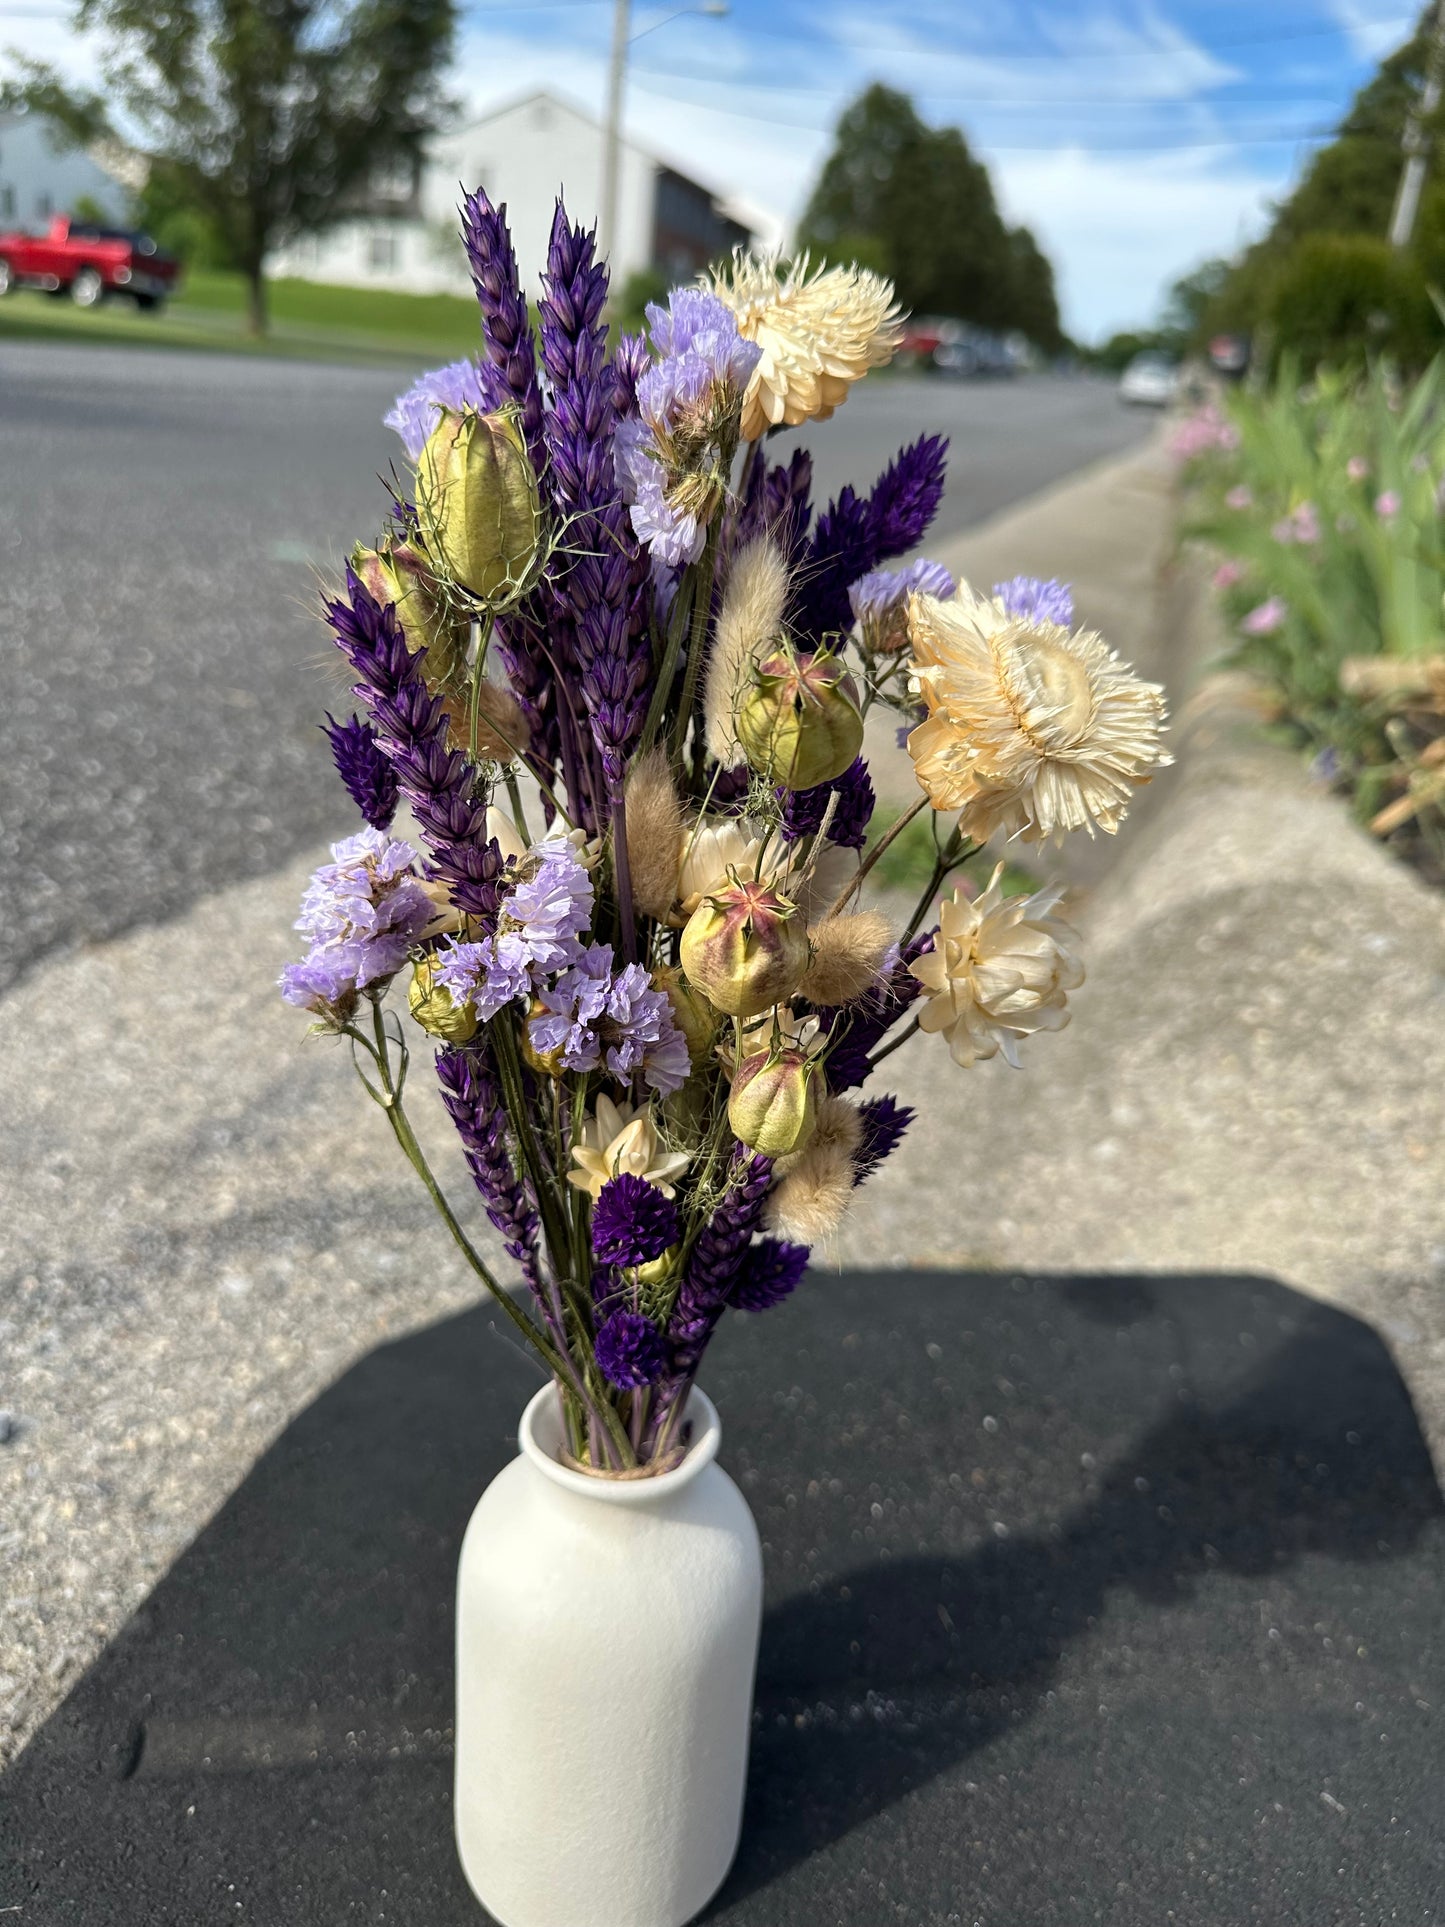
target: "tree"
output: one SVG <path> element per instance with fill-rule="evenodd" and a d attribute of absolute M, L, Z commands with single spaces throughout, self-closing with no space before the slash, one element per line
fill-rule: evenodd
<path fill-rule="evenodd" d="M 997 328 L 1020 328 L 1050 351 L 1062 343 L 1051 267 L 1026 229 L 1009 231 L 998 211 L 987 169 L 972 153 L 960 129 L 928 127 L 905 94 L 875 83 L 846 109 L 838 124 L 834 144 L 800 222 L 800 242 L 830 259 L 857 259 L 891 277 L 905 306 L 916 312 L 950 315 Z"/>
<path fill-rule="evenodd" d="M 80 0 L 74 26 L 102 37 L 108 98 L 71 92 L 51 70 L 31 64 L 19 93 L 29 106 L 46 113 L 77 141 L 119 134 L 110 119 L 110 102 L 131 134 L 211 224 L 219 244 L 247 276 L 250 329 L 261 334 L 266 324 L 263 264 L 269 250 L 296 233 L 316 230 L 340 215 L 377 169 L 414 159 L 443 106 L 438 75 L 451 54 L 455 0 L 166 0 Z"/>

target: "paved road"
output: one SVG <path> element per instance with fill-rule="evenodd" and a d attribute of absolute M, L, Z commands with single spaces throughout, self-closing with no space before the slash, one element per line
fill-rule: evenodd
<path fill-rule="evenodd" d="M 230 881 L 266 873 L 347 821 L 315 721 L 343 692 L 314 613 L 317 577 L 334 573 L 348 545 L 380 524 L 386 501 L 377 477 L 399 452 L 379 418 L 401 380 L 387 371 L 151 351 L 19 344 L 0 351 L 0 554 L 0 871 L 7 909 L 0 926 L 0 985 L 51 953 L 172 914 Z M 896 380 L 862 389 L 839 416 L 812 433 L 822 491 L 871 480 L 901 440 L 940 427 L 953 437 L 949 492 L 939 529 L 951 533 L 1132 440 L 1147 426 L 1091 382 L 952 387 Z"/>

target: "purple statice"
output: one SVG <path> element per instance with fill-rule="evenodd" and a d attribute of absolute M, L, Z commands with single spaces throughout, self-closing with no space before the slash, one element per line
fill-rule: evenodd
<path fill-rule="evenodd" d="M 832 797 L 838 798 L 828 829 L 828 841 L 847 848 L 862 849 L 876 801 L 867 764 L 861 756 L 838 778 L 802 791 L 777 790 L 781 834 L 790 844 L 820 831 Z"/>
<path fill-rule="evenodd" d="M 862 1129 L 859 1145 L 853 1156 L 854 1184 L 862 1184 L 892 1153 L 915 1117 L 913 1107 L 902 1105 L 890 1094 L 867 1100 L 859 1106 L 858 1115 Z"/>
<path fill-rule="evenodd" d="M 864 499 L 846 486 L 818 521 L 805 557 L 796 627 L 800 634 L 814 638 L 848 628 L 850 619 L 848 588 L 885 561 L 918 545 L 933 519 L 943 493 L 946 440 L 927 436 L 901 451 Z"/>
<path fill-rule="evenodd" d="M 958 594 L 958 583 L 943 565 L 921 557 L 902 568 L 872 568 L 848 589 L 848 607 L 854 611 L 854 619 L 867 635 L 868 628 L 880 628 L 906 606 L 909 594 L 934 595 L 943 602 Z"/>
<path fill-rule="evenodd" d="M 802 1278 L 810 1253 L 810 1247 L 771 1238 L 762 1238 L 746 1252 L 728 1291 L 728 1303 L 734 1308 L 756 1313 L 775 1306 L 791 1294 Z"/>
<path fill-rule="evenodd" d="M 325 728 L 338 774 L 365 821 L 377 831 L 386 831 L 394 818 L 399 798 L 396 774 L 380 749 L 374 729 L 365 720 L 353 717 L 339 724 L 328 712 Z"/>
<path fill-rule="evenodd" d="M 1070 586 L 1055 579 L 1046 580 L 1024 576 L 1017 576 L 1005 582 L 995 584 L 992 591 L 994 598 L 1002 603 L 1008 615 L 1033 623 L 1050 623 L 1067 628 L 1072 625 L 1074 608 Z"/>
<path fill-rule="evenodd" d="M 737 416 L 748 380 L 762 355 L 758 345 L 740 337 L 733 312 L 718 298 L 696 287 L 673 290 L 666 309 L 652 304 L 647 310 L 655 359 L 637 384 L 638 421 L 619 437 L 619 479 L 631 508 L 633 529 L 655 558 L 672 568 L 696 561 L 701 555 L 711 523 L 721 505 L 723 490 L 712 483 L 720 467 L 722 447 L 735 441 Z"/>
<path fill-rule="evenodd" d="M 345 597 L 325 601 L 324 610 L 337 644 L 360 679 L 352 692 L 368 713 L 379 744 L 397 776 L 400 792 L 410 805 L 433 862 L 434 873 L 445 884 L 455 908 L 487 923 L 493 918 L 504 865 L 501 851 L 486 829 L 486 797 L 464 755 L 450 746 L 448 717 L 441 699 L 428 690 L 420 664 L 425 651 L 411 654 L 392 606 L 377 602 L 348 567 Z"/>
<path fill-rule="evenodd" d="M 594 236 L 569 222 L 559 201 L 554 217 L 540 309 L 543 360 L 553 396 L 545 425 L 552 495 L 565 530 L 567 559 L 550 584 L 576 664 L 577 681 L 611 803 L 616 808 L 629 755 L 639 736 L 646 711 L 651 660 L 648 614 L 649 569 L 622 502 L 614 463 L 618 378 L 606 357 L 606 325 L 602 318 L 608 290 L 607 267 L 596 261 Z M 571 746 L 573 761 L 590 755 L 591 744 Z M 570 743 L 563 724 L 562 749 L 566 756 Z"/>
<path fill-rule="evenodd" d="M 438 948 L 434 963 L 434 977 L 458 1005 L 471 1003 L 480 1021 L 487 1022 L 512 1001 L 531 998 L 532 982 L 526 960 L 516 944 L 491 936 L 475 943 L 454 941 Z"/>
<path fill-rule="evenodd" d="M 495 409 L 511 403 L 517 407 L 528 452 L 539 475 L 544 465 L 543 413 L 528 306 L 522 290 L 504 205 L 496 208 L 481 188 L 463 199 L 460 211 L 463 241 L 480 310 L 486 360 L 482 372 L 486 408 Z"/>
<path fill-rule="evenodd" d="M 601 1265 L 631 1267 L 652 1263 L 681 1239 L 681 1228 L 677 1205 L 654 1184 L 635 1174 L 621 1173 L 603 1184 L 593 1205 L 591 1223 L 592 1252 Z"/>
<path fill-rule="evenodd" d="M 437 425 L 442 413 L 484 409 L 488 406 L 482 376 L 475 359 L 468 357 L 421 375 L 411 387 L 398 397 L 384 418 L 384 425 L 395 430 L 401 438 L 409 460 L 416 463 Z"/>
<path fill-rule="evenodd" d="M 921 992 L 922 987 L 907 966 L 933 947 L 936 931 L 928 931 L 910 940 L 884 962 L 883 981 L 857 1001 L 831 1013 L 826 1062 L 828 1088 L 837 1094 L 860 1086 L 870 1073 L 868 1057 Z"/>
<path fill-rule="evenodd" d="M 653 1321 L 638 1311 L 620 1308 L 601 1321 L 596 1330 L 594 1348 L 597 1365 L 609 1383 L 622 1390 L 635 1390 L 658 1382 L 666 1372 L 668 1357 L 665 1341 Z"/>
<path fill-rule="evenodd" d="M 529 1187 L 517 1176 L 507 1143 L 507 1118 L 498 1083 L 485 1050 L 475 1044 L 464 1048 L 450 1047 L 437 1054 L 436 1066 L 444 1103 L 461 1139 L 466 1161 L 492 1225 L 502 1236 L 507 1253 L 520 1266 L 526 1280 L 546 1315 L 538 1249 L 538 1216 Z"/>
<path fill-rule="evenodd" d="M 543 1057 L 556 1053 L 564 1069 L 586 1072 L 605 1066 L 620 1082 L 639 1074 L 651 1088 L 666 1096 L 685 1083 L 690 1067 L 685 1039 L 677 1028 L 666 992 L 656 989 L 642 965 L 627 965 L 614 976 L 611 946 L 583 947 L 576 963 L 559 975 L 554 985 L 538 988 L 542 1009 L 529 1020 L 528 1035 L 534 1049 Z"/>
<path fill-rule="evenodd" d="M 572 844 L 560 835 L 545 840 L 528 859 L 521 878 L 500 902 L 499 941 L 514 937 L 510 953 L 522 957 L 528 966 L 548 972 L 577 963 L 583 949 L 579 940 L 589 929 L 594 901 L 593 881 Z"/>
<path fill-rule="evenodd" d="M 315 871 L 303 896 L 297 927 L 311 946 L 303 962 L 285 967 L 280 982 L 285 1001 L 309 1010 L 338 1005 L 363 988 L 393 976 L 436 911 L 415 870 L 420 854 L 410 845 L 371 827 L 331 847 L 332 862 Z"/>
<path fill-rule="evenodd" d="M 735 1143 L 730 1164 L 729 1186 L 696 1238 L 668 1325 L 670 1404 L 694 1374 L 757 1229 L 772 1176 L 772 1160 Z"/>

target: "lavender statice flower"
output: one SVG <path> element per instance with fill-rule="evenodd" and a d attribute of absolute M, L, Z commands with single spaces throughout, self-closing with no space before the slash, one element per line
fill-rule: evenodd
<path fill-rule="evenodd" d="M 667 1366 L 667 1351 L 664 1339 L 651 1319 L 637 1311 L 621 1309 L 613 1312 L 600 1323 L 595 1334 L 594 1348 L 597 1365 L 609 1383 L 623 1390 L 634 1390 L 656 1383 L 663 1375 Z"/>
<path fill-rule="evenodd" d="M 699 1233 L 688 1262 L 668 1328 L 671 1404 L 696 1370 L 757 1227 L 772 1175 L 772 1159 L 734 1144 L 727 1190 Z"/>
<path fill-rule="evenodd" d="M 603 1183 L 592 1209 L 591 1234 L 593 1256 L 603 1265 L 631 1267 L 652 1263 L 681 1239 L 681 1227 L 677 1206 L 658 1186 L 635 1174 L 623 1173 Z"/>
<path fill-rule="evenodd" d="M 907 612 L 909 597 L 915 592 L 947 601 L 957 593 L 955 579 L 943 565 L 921 558 L 900 570 L 874 569 L 851 585 L 848 591 L 849 606 L 857 624 L 862 647 L 869 655 L 896 655 L 908 647 Z"/>
<path fill-rule="evenodd" d="M 436 910 L 415 871 L 419 853 L 410 845 L 371 827 L 331 847 L 332 862 L 316 870 L 304 894 L 296 927 L 310 942 L 309 954 L 300 964 L 287 965 L 280 980 L 283 997 L 295 1006 L 316 1010 L 338 1006 L 363 988 L 394 975 Z"/>
<path fill-rule="evenodd" d="M 916 937 L 884 961 L 883 982 L 854 1003 L 831 1014 L 826 1061 L 828 1089 L 838 1094 L 862 1085 L 870 1073 L 868 1057 L 920 993 L 921 987 L 906 966 L 933 948 L 936 932 L 928 931 Z"/>
<path fill-rule="evenodd" d="M 890 1094 L 866 1100 L 859 1108 L 858 1114 L 862 1129 L 858 1147 L 853 1156 L 854 1184 L 862 1184 L 893 1153 L 914 1118 L 915 1112 L 912 1107 L 902 1105 Z"/>
<path fill-rule="evenodd" d="M 802 791 L 777 790 L 780 812 L 780 832 L 790 844 L 820 831 L 831 799 L 837 797 L 826 840 L 846 848 L 862 849 L 875 805 L 875 796 L 866 762 L 859 756 L 842 775 L 832 781 Z"/>
<path fill-rule="evenodd" d="M 346 576 L 347 597 L 326 601 L 324 610 L 338 646 L 360 679 L 353 692 L 367 710 L 381 748 L 396 773 L 401 794 L 411 806 L 439 879 L 445 883 L 454 906 L 470 916 L 491 922 L 504 866 L 501 851 L 486 831 L 486 796 L 478 790 L 467 758 L 449 745 L 449 721 L 442 701 L 428 690 L 418 656 L 410 652 L 392 606 L 376 602 L 349 567 Z"/>
<path fill-rule="evenodd" d="M 498 927 L 499 941 L 514 934 L 518 943 L 512 948 L 532 967 L 549 972 L 576 963 L 582 953 L 580 939 L 590 926 L 594 899 L 593 881 L 570 841 L 557 835 L 538 845 L 520 881 L 502 898 Z"/>
<path fill-rule="evenodd" d="M 384 425 L 395 430 L 401 438 L 409 460 L 416 463 L 444 411 L 482 410 L 488 406 L 482 376 L 475 359 L 468 357 L 421 375 L 411 387 L 398 397 L 384 418 Z"/>
<path fill-rule="evenodd" d="M 620 475 L 624 496 L 631 504 L 633 528 L 656 558 L 673 567 L 696 561 L 702 552 L 707 533 L 726 496 L 725 456 L 735 444 L 744 391 L 762 353 L 757 344 L 741 338 L 733 313 L 721 300 L 696 287 L 673 290 L 666 309 L 653 305 L 647 311 L 654 352 L 653 363 L 637 383 L 638 421 L 619 437 Z"/>
<path fill-rule="evenodd" d="M 372 726 L 362 719 L 353 717 L 339 724 L 328 712 L 325 728 L 338 774 L 365 821 L 380 832 L 389 829 L 400 797 L 396 775 L 380 748 Z"/>
<path fill-rule="evenodd" d="M 757 1240 L 746 1253 L 728 1292 L 728 1303 L 734 1308 L 756 1313 L 772 1308 L 791 1294 L 803 1276 L 810 1253 L 810 1247 L 771 1238 Z"/>
<path fill-rule="evenodd" d="M 433 970 L 434 980 L 448 991 L 456 1005 L 471 1004 L 480 1020 L 486 1023 L 512 1001 L 530 998 L 532 986 L 526 960 L 519 947 L 492 936 L 476 942 L 454 942 L 441 946 L 436 952 Z"/>
<path fill-rule="evenodd" d="M 478 1045 L 448 1048 L 437 1054 L 436 1067 L 444 1102 L 461 1139 L 467 1163 L 492 1225 L 501 1235 L 507 1252 L 519 1266 L 546 1316 L 538 1250 L 538 1217 L 529 1187 L 517 1177 L 507 1145 L 507 1120 L 499 1085 L 486 1054 Z"/>
<path fill-rule="evenodd" d="M 528 306 L 521 285 L 504 206 L 497 208 L 481 188 L 464 198 L 461 208 L 462 237 L 481 314 L 486 361 L 482 371 L 486 408 L 495 409 L 511 403 L 518 408 L 521 428 L 534 469 L 540 475 L 544 466 L 543 413 Z"/>
<path fill-rule="evenodd" d="M 583 947 L 577 962 L 549 986 L 542 986 L 538 993 L 543 1009 L 532 1017 L 527 1030 L 533 1047 L 543 1057 L 556 1053 L 564 1069 L 587 1072 L 604 1066 L 623 1083 L 639 1073 L 651 1088 L 666 1096 L 683 1085 L 690 1067 L 686 1043 L 674 1020 L 667 993 L 655 988 L 642 965 L 627 965 L 614 976 L 611 946 Z"/>
<path fill-rule="evenodd" d="M 1034 624 L 1045 622 L 1068 628 L 1073 623 L 1074 607 L 1070 586 L 1055 579 L 1044 580 L 1025 576 L 1017 576 L 1007 581 L 993 585 L 992 595 L 1001 602 L 1009 615 Z"/>

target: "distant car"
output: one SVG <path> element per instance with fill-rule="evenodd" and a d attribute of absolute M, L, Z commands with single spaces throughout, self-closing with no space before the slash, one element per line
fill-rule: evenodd
<path fill-rule="evenodd" d="M 1224 333 L 1212 337 L 1208 346 L 1209 361 L 1215 371 L 1229 379 L 1241 379 L 1248 369 L 1252 352 L 1249 336 L 1236 333 Z"/>
<path fill-rule="evenodd" d="M 1176 399 L 1179 386 L 1179 373 L 1177 365 L 1169 356 L 1147 350 L 1135 356 L 1126 369 L 1120 381 L 1119 394 L 1121 402 L 1132 405 L 1166 407 Z"/>
<path fill-rule="evenodd" d="M 142 309 L 157 310 L 176 289 L 180 263 L 160 250 L 151 236 L 134 230 L 106 227 L 58 214 L 42 236 L 0 231 L 0 297 L 19 287 L 32 287 L 57 295 L 67 294 L 81 308 L 93 308 L 111 293 L 126 294 Z"/>

